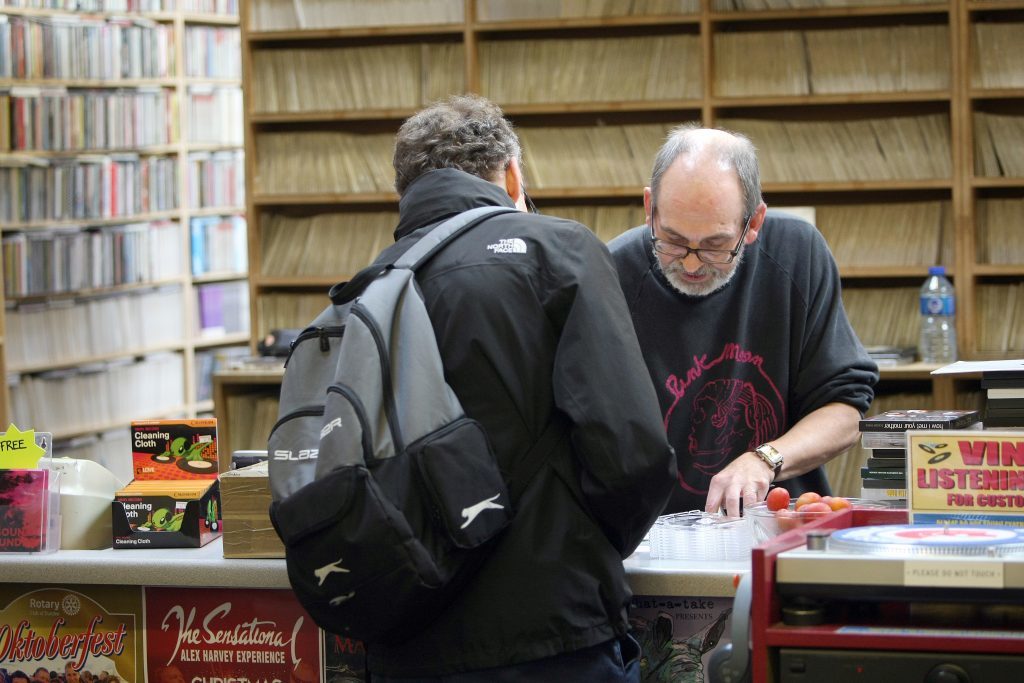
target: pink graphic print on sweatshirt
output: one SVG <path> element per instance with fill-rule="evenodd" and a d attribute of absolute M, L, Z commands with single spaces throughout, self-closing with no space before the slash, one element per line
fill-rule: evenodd
<path fill-rule="evenodd" d="M 664 424 L 672 444 L 680 446 L 679 483 L 686 490 L 696 494 L 706 494 L 712 477 L 735 457 L 778 435 L 785 423 L 785 403 L 773 380 L 768 376 L 763 367 L 763 358 L 732 343 L 727 343 L 719 355 L 710 361 L 706 355 L 692 358 L 693 363 L 683 376 L 670 375 L 664 385 L 674 398 L 664 417 Z"/>

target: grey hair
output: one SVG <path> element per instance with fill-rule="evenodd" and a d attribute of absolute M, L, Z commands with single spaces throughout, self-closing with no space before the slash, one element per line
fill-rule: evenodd
<path fill-rule="evenodd" d="M 736 171 L 743 195 L 745 218 L 749 218 L 755 212 L 762 202 L 760 179 L 756 148 L 748 137 L 737 132 L 722 130 L 733 138 L 732 144 L 719 144 L 714 148 L 719 162 L 732 168 Z M 700 148 L 693 132 L 703 129 L 699 124 L 689 123 L 677 127 L 671 130 L 666 141 L 656 155 L 653 167 L 650 187 L 654 204 L 656 205 L 662 177 L 671 165 L 680 157 L 692 154 Z"/>
<path fill-rule="evenodd" d="M 432 104 L 406 120 L 399 129 L 396 140 L 393 164 L 395 171 L 395 189 L 401 195 L 412 181 L 428 171 L 443 168 L 455 168 L 489 181 L 494 180 L 508 165 L 513 158 L 521 163 L 521 147 L 511 123 L 504 118 L 502 111 L 497 105 L 482 97 L 474 95 L 458 95 Z"/>

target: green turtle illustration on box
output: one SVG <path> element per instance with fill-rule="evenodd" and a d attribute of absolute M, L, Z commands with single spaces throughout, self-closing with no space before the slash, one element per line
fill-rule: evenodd
<path fill-rule="evenodd" d="M 166 508 L 160 508 L 149 514 L 147 521 L 137 526 L 135 529 L 149 531 L 180 531 L 184 516 L 183 512 L 173 514 Z"/>
<path fill-rule="evenodd" d="M 177 419 L 132 421 L 131 428 L 134 480 L 161 480 L 203 478 L 215 479 L 219 471 L 216 422 L 214 418 Z"/>

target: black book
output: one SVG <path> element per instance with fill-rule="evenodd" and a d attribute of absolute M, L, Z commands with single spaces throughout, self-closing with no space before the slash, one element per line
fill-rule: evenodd
<path fill-rule="evenodd" d="M 1024 417 L 1024 408 L 998 408 L 986 405 L 985 412 L 986 419 L 993 417 Z"/>
<path fill-rule="evenodd" d="M 868 489 L 906 489 L 906 482 L 904 478 L 896 479 L 865 478 L 867 479 L 862 479 L 862 487 Z"/>
<path fill-rule="evenodd" d="M 906 448 L 874 448 L 870 450 L 869 456 L 879 458 L 895 458 L 904 459 L 906 454 Z"/>
<path fill-rule="evenodd" d="M 1024 378 L 1001 378 L 982 378 L 980 382 L 981 387 L 985 389 L 992 388 L 1024 388 Z"/>
<path fill-rule="evenodd" d="M 1024 416 L 1020 417 L 1001 417 L 994 416 L 990 417 L 985 417 L 984 424 L 986 428 L 1001 427 L 1024 427 Z"/>
<path fill-rule="evenodd" d="M 860 432 L 897 432 L 922 429 L 962 429 L 970 426 L 981 419 L 979 410 L 892 410 L 861 419 L 859 423 Z"/>
<path fill-rule="evenodd" d="M 906 472 L 902 469 L 875 469 L 868 467 L 861 467 L 861 478 L 866 480 L 868 479 L 889 480 L 898 480 L 905 481 L 906 477 Z"/>
<path fill-rule="evenodd" d="M 906 463 L 905 458 L 882 458 L 868 457 L 865 463 L 867 468 L 874 469 L 901 470 L 905 469 Z"/>
<path fill-rule="evenodd" d="M 992 370 L 982 371 L 981 376 L 982 380 L 999 379 L 1005 379 L 1020 380 L 1024 381 L 1024 363 L 1020 369 Z"/>
<path fill-rule="evenodd" d="M 1024 398 L 988 398 L 985 404 L 987 409 L 995 408 L 996 409 L 1020 409 L 1024 410 Z"/>

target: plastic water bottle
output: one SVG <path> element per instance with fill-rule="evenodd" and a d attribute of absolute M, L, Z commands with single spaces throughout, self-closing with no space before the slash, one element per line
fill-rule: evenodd
<path fill-rule="evenodd" d="M 921 322 L 919 345 L 919 352 L 923 363 L 949 364 L 957 360 L 957 343 L 955 321 L 955 298 L 953 286 L 945 276 L 945 268 L 941 266 L 929 267 L 929 276 L 920 289 L 920 300 Z"/>

